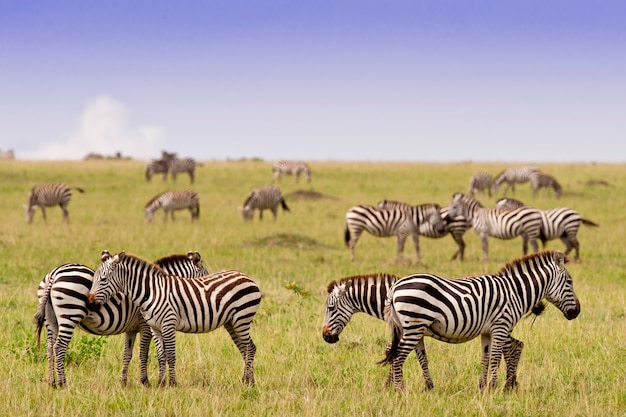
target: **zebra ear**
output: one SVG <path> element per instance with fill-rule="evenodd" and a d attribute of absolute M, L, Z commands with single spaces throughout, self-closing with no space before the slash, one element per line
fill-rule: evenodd
<path fill-rule="evenodd" d="M 104 262 L 111 257 L 111 255 L 108 250 L 103 250 L 101 254 L 101 262 Z"/>
<path fill-rule="evenodd" d="M 125 258 L 126 254 L 125 255 L 125 251 L 121 251 L 115 256 L 114 260 L 117 264 L 118 263 Z"/>
<path fill-rule="evenodd" d="M 201 262 L 201 256 L 197 251 L 195 252 L 189 251 L 187 255 L 188 258 L 192 263 L 197 264 L 200 262 Z"/>
<path fill-rule="evenodd" d="M 555 252 L 555 261 L 559 269 L 564 269 L 565 267 L 565 263 L 566 261 L 564 255 L 560 251 L 556 251 L 558 252 Z"/>
<path fill-rule="evenodd" d="M 351 280 L 347 280 L 345 283 L 344 287 L 344 291 L 345 291 L 352 287 L 353 281 Z"/>

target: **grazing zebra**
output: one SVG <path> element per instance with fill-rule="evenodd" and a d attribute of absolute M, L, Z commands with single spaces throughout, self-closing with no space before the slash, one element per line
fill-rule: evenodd
<path fill-rule="evenodd" d="M 429 274 L 417 274 L 408 276 L 398 281 L 389 291 L 385 313 L 385 318 L 392 332 L 393 338 L 383 363 L 390 364 L 390 373 L 386 386 L 394 385 L 397 390 L 404 391 L 403 364 L 410 352 L 416 350 L 423 373 L 427 390 L 433 388 L 424 342 L 425 335 L 447 343 L 463 343 L 480 336 L 482 347 L 482 368 L 479 384 L 480 388 L 495 388 L 497 384 L 497 372 L 503 354 L 507 365 L 506 389 L 516 387 L 516 371 L 524 344 L 510 335 L 515 325 L 528 312 L 540 312 L 543 308 L 544 299 L 556 306 L 569 321 L 575 318 L 580 314 L 580 303 L 574 291 L 572 279 L 565 266 L 566 259 L 561 252 L 547 251 L 522 257 L 510 262 L 496 274 L 470 277 L 459 279 L 448 279 Z"/>
<path fill-rule="evenodd" d="M 384 307 L 389 289 L 400 277 L 386 273 L 375 273 L 364 275 L 357 275 L 343 278 L 338 281 L 331 281 L 327 288 L 328 293 L 322 331 L 323 339 L 328 343 L 335 343 L 339 341 L 339 335 L 355 313 L 362 312 L 379 319 L 384 320 Z"/>
<path fill-rule="evenodd" d="M 196 166 L 201 166 L 201 164 L 197 163 L 194 159 L 190 158 L 185 158 L 181 159 L 175 158 L 170 162 L 169 168 L 169 172 L 171 176 L 173 181 L 176 181 L 177 173 L 185 173 L 185 172 L 189 175 L 191 184 L 195 183 L 194 182 L 195 176 L 195 170 Z"/>
<path fill-rule="evenodd" d="M 463 239 L 464 233 L 472 226 L 463 216 L 458 216 L 453 219 L 448 216 L 448 207 L 442 207 L 440 210 L 441 218 L 443 219 L 445 226 L 444 230 L 440 232 L 429 222 L 420 224 L 418 231 L 420 235 L 431 238 L 441 238 L 445 236 L 449 233 L 457 244 L 459 249 L 454 254 L 450 260 L 454 260 L 458 257 L 461 261 L 464 260 L 465 243 Z M 396 207 L 409 207 L 410 204 L 391 200 L 382 200 L 378 202 L 378 207 L 382 209 L 388 209 Z"/>
<path fill-rule="evenodd" d="M 167 178 L 167 174 L 169 170 L 169 161 L 161 159 L 151 159 L 146 163 L 145 177 L 146 181 L 150 181 L 153 176 L 157 174 L 161 174 L 164 182 Z"/>
<path fill-rule="evenodd" d="M 425 223 L 430 223 L 432 228 L 441 234 L 445 229 L 445 224 L 440 214 L 441 208 L 438 204 L 422 204 L 414 206 L 398 207 L 388 209 L 381 209 L 377 207 L 365 205 L 354 206 L 347 211 L 345 218 L 345 241 L 350 250 L 351 262 L 355 260 L 354 249 L 356 244 L 364 230 L 377 237 L 388 237 L 397 235 L 397 256 L 399 257 L 403 251 L 406 238 L 410 235 L 413 241 L 418 262 L 420 258 L 420 252 L 418 236 L 420 226 Z"/>
<path fill-rule="evenodd" d="M 275 221 L 277 217 L 278 206 L 280 205 L 284 211 L 290 211 L 280 191 L 280 189 L 272 185 L 253 189 L 244 202 L 243 206 L 239 206 L 238 209 L 241 212 L 244 222 L 251 221 L 253 218 L 255 208 L 259 211 L 259 219 L 262 220 L 263 216 L 263 210 L 268 209 L 272 212 L 272 214 Z"/>
<path fill-rule="evenodd" d="M 273 173 L 273 177 L 272 181 L 281 180 L 281 176 L 282 174 L 294 176 L 297 184 L 301 174 L 304 173 L 308 182 L 312 181 L 311 180 L 311 171 L 309 166 L 306 162 L 302 161 L 295 161 L 279 160 L 274 163 L 272 169 Z"/>
<path fill-rule="evenodd" d="M 566 246 L 565 254 L 568 255 L 574 248 L 576 261 L 580 260 L 579 251 L 579 242 L 577 238 L 577 233 L 581 223 L 587 226 L 591 226 L 598 227 L 598 224 L 588 219 L 581 217 L 579 213 L 566 207 L 560 207 L 546 210 L 542 210 L 542 220 L 539 238 L 542 242 L 543 247 L 545 248 L 546 242 L 550 240 L 560 239 Z M 509 198 L 502 198 L 496 201 L 496 208 L 509 209 L 519 207 L 524 205 L 521 201 Z"/>
<path fill-rule="evenodd" d="M 144 207 L 144 214 L 146 221 L 151 222 L 155 211 L 162 207 L 165 215 L 165 219 L 167 222 L 168 213 L 170 213 L 172 221 L 175 221 L 174 211 L 188 209 L 191 214 L 191 221 L 193 222 L 199 218 L 200 211 L 199 198 L 197 193 L 193 190 L 173 191 L 169 190 L 157 195 L 150 200 Z"/>
<path fill-rule="evenodd" d="M 515 184 L 528 182 L 532 173 L 539 171 L 539 168 L 532 166 L 523 166 L 525 167 L 510 168 L 503 171 L 495 177 L 492 189 L 493 193 L 497 193 L 500 186 L 503 182 L 507 184 L 504 190 L 504 196 L 510 188 L 513 193 L 515 192 Z"/>
<path fill-rule="evenodd" d="M 95 271 L 93 285 L 88 297 L 90 305 L 102 305 L 118 293 L 123 293 L 138 307 L 153 333 L 158 352 L 164 352 L 169 369 L 169 385 L 176 385 L 176 372 L 175 368 L 176 356 L 175 345 L 176 331 L 188 333 L 202 333 L 212 331 L 224 325 L 244 360 L 243 382 L 254 386 L 253 362 L 256 348 L 250 336 L 250 327 L 260 303 L 261 295 L 258 285 L 242 272 L 234 270 L 227 270 L 214 273 L 207 276 L 191 280 L 169 275 L 156 265 L 132 255 L 121 252 L 113 256 L 108 251 L 102 251 L 102 265 Z M 164 386 L 166 381 L 164 364 L 160 364 L 159 377 L 159 385 Z"/>
<path fill-rule="evenodd" d="M 555 196 L 558 200 L 562 194 L 562 187 L 558 181 L 552 176 L 539 171 L 535 171 L 530 176 L 530 180 L 531 186 L 533 193 L 533 197 L 535 197 L 540 189 L 546 189 L 551 188 L 555 191 Z"/>
<path fill-rule="evenodd" d="M 494 178 L 489 172 L 482 171 L 475 174 L 470 177 L 468 193 L 469 195 L 474 196 L 478 193 L 482 193 L 486 190 L 490 198 L 492 195 L 492 189 L 494 182 Z"/>
<path fill-rule="evenodd" d="M 452 201 L 448 208 L 448 215 L 452 217 L 463 216 L 471 222 L 475 232 L 480 235 L 481 239 L 484 260 L 488 260 L 488 237 L 491 236 L 499 239 L 508 240 L 521 235 L 523 242 L 523 254 L 528 254 L 528 243 L 530 242 L 534 252 L 538 252 L 538 245 L 536 240 L 540 233 L 541 221 L 541 211 L 532 207 L 522 207 L 512 210 L 505 211 L 501 210 L 484 208 L 480 202 L 472 197 L 462 193 L 458 192 L 453 194 Z"/>
<path fill-rule="evenodd" d="M 47 221 L 45 207 L 59 205 L 63 212 L 63 221 L 69 224 L 69 213 L 67 208 L 72 195 L 71 189 L 76 189 L 79 193 L 84 193 L 83 189 L 79 187 L 70 187 L 64 183 L 54 183 L 35 186 L 31 189 L 27 199 L 27 204 L 23 206 L 25 207 L 27 222 L 31 225 L 36 207 L 40 207 L 44 221 Z"/>
<path fill-rule="evenodd" d="M 140 333 L 140 382 L 148 386 L 147 367 L 148 352 L 152 335 L 139 310 L 124 294 L 116 294 L 96 312 L 87 310 L 88 293 L 92 285 L 94 272 L 91 268 L 78 264 L 64 264 L 50 271 L 41 282 L 38 289 L 39 306 L 35 315 L 35 323 L 37 327 L 37 345 L 39 346 L 42 327 L 46 325 L 47 335 L 48 383 L 55 386 L 55 363 L 56 365 L 56 384 L 61 387 L 66 385 L 64 362 L 67 349 L 76 326 L 92 334 L 99 335 L 110 335 L 125 334 L 122 374 L 120 380 L 122 384 L 126 383 L 128 370 L 137 333 Z M 161 258 L 155 262 L 169 274 L 192 278 L 209 275 L 198 252 L 188 252 L 188 255 L 173 255 Z M 159 361 L 165 361 L 162 356 Z"/>

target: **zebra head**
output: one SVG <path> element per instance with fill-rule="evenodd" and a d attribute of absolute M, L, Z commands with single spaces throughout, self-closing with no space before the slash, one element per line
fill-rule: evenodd
<path fill-rule="evenodd" d="M 554 275 L 548 281 L 548 285 L 547 292 L 545 296 L 546 300 L 554 305 L 561 310 L 565 317 L 569 320 L 575 319 L 580 314 L 580 302 L 573 289 L 573 282 L 571 276 L 565 267 L 567 259 L 561 252 L 555 251 L 553 255 L 554 267 Z"/>
<path fill-rule="evenodd" d="M 106 249 L 101 253 L 101 259 L 102 263 L 99 268 L 95 270 L 92 287 L 88 295 L 88 300 L 87 307 L 91 310 L 97 310 L 99 307 L 108 302 L 113 295 L 121 292 L 122 282 L 119 266 L 120 262 L 125 256 L 125 252 L 121 252 L 113 257 Z"/>
<path fill-rule="evenodd" d="M 339 282 L 333 281 L 328 285 L 328 295 L 326 305 L 322 335 L 324 339 L 327 343 L 335 343 L 339 341 L 339 335 L 347 324 L 354 312 L 355 308 L 347 294 L 353 283 L 352 279 Z"/>
<path fill-rule="evenodd" d="M 241 212 L 244 222 L 252 221 L 254 213 L 254 209 L 248 206 L 243 207 L 239 205 L 238 210 Z"/>
<path fill-rule="evenodd" d="M 425 213 L 426 221 L 432 225 L 434 229 L 437 233 L 445 233 L 447 224 L 444 220 L 441 215 L 441 206 L 438 204 L 432 204 L 427 207 Z"/>
<path fill-rule="evenodd" d="M 196 269 L 197 277 L 209 275 L 210 273 L 205 267 L 202 261 L 201 256 L 197 251 L 194 252 L 190 251 L 187 254 L 187 256 L 188 260 L 193 264 Z"/>

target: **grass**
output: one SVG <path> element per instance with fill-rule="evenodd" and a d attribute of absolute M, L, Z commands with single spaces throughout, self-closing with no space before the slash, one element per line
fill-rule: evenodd
<path fill-rule="evenodd" d="M 279 183 L 291 212 L 279 210 L 277 222 L 266 212 L 263 219 L 244 224 L 238 209 L 251 189 L 271 182 L 271 163 L 258 161 L 207 161 L 196 170 L 196 182 L 192 187 L 201 197 L 200 221 L 192 225 L 188 212 L 178 212 L 176 222 L 164 221 L 159 211 L 151 224 L 144 223 L 142 207 L 153 196 L 169 188 L 190 188 L 188 176 L 179 176 L 176 185 L 155 179 L 146 184 L 141 161 L 40 162 L 3 161 L 0 165 L 0 337 L 2 380 L 0 384 L 0 415 L 71 415 L 200 416 L 215 415 L 302 416 L 345 415 L 374 416 L 398 415 L 475 416 L 622 416 L 626 406 L 626 295 L 624 243 L 626 236 L 626 166 L 618 164 L 541 164 L 542 170 L 555 176 L 565 188 L 560 201 L 548 194 L 532 199 L 529 184 L 518 186 L 515 197 L 541 208 L 568 206 L 601 225 L 598 229 L 580 226 L 581 263 L 568 264 L 582 308 L 580 317 L 569 323 L 553 305 L 533 323 L 522 319 L 513 334 L 526 344 L 519 367 L 518 391 L 484 393 L 477 388 L 480 369 L 480 342 L 476 340 L 456 346 L 426 339 L 435 389 L 424 393 L 422 374 L 414 354 L 405 362 L 406 395 L 382 389 L 388 369 L 378 365 L 389 337 L 384 322 L 356 314 L 336 345 L 326 345 L 321 336 L 326 284 L 344 276 L 380 271 L 404 275 L 418 271 L 453 277 L 497 271 L 508 261 L 521 255 L 521 240 L 490 240 L 490 261 L 482 262 L 479 238 L 470 230 L 466 235 L 466 262 L 448 261 L 457 248 L 451 237 L 421 240 L 422 264 L 416 264 L 410 239 L 405 248 L 403 262 L 395 261 L 395 238 L 384 239 L 365 234 L 356 246 L 356 261 L 351 263 L 343 240 L 344 214 L 354 204 L 375 204 L 382 198 L 447 205 L 454 191 L 466 191 L 470 175 L 483 169 L 495 174 L 509 164 L 462 164 L 311 162 L 313 181 L 296 183 L 291 176 Z M 138 359 L 132 359 L 127 388 L 119 386 L 123 336 L 100 338 L 77 330 L 68 350 L 67 389 L 52 389 L 44 383 L 47 371 L 44 345 L 36 349 L 33 323 L 38 282 L 53 268 L 65 262 L 77 262 L 96 268 L 103 249 L 116 253 L 122 250 L 150 259 L 191 250 L 199 250 L 209 270 L 237 268 L 249 274 L 260 286 L 264 295 L 251 332 L 258 349 L 255 365 L 257 387 L 249 388 L 240 383 L 244 363 L 223 328 L 209 334 L 177 334 L 177 388 L 142 387 L 138 380 Z M 47 224 L 37 211 L 33 224 L 27 225 L 22 207 L 32 185 L 60 180 L 86 189 L 84 194 L 75 193 L 69 206 L 70 225 L 62 224 L 61 209 L 49 207 Z M 157 377 L 156 358 L 152 347 L 148 374 L 153 383 Z M 491 207 L 497 197 L 482 197 L 483 204 Z M 560 241 L 551 241 L 547 248 L 563 249 Z M 500 371 L 500 387 L 504 384 L 504 368 Z"/>

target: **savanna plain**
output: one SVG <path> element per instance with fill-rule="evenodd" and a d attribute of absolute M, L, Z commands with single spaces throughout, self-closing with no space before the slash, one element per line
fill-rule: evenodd
<path fill-rule="evenodd" d="M 352 263 L 344 239 L 344 215 L 353 204 L 374 204 L 384 198 L 408 202 L 449 204 L 454 191 L 467 191 L 470 175 L 482 170 L 495 174 L 512 164 L 467 162 L 451 164 L 311 161 L 312 183 L 286 176 L 279 184 L 291 212 L 279 211 L 276 222 L 266 210 L 263 220 L 244 223 L 237 209 L 253 188 L 271 183 L 271 162 L 259 160 L 233 161 L 205 161 L 197 169 L 193 186 L 186 175 L 179 175 L 175 184 L 156 177 L 146 183 L 143 161 L 17 162 L 0 162 L 0 371 L 0 415 L 132 416 L 462 416 L 625 416 L 626 406 L 626 164 L 539 164 L 541 170 L 556 177 L 564 188 L 559 201 L 550 192 L 533 198 L 529 183 L 516 186 L 515 197 L 541 209 L 568 206 L 601 226 L 580 228 L 581 261 L 567 263 L 582 308 L 578 319 L 569 321 L 551 304 L 541 316 L 521 319 L 512 335 L 525 343 L 518 371 L 518 388 L 513 391 L 504 391 L 504 366 L 500 368 L 499 389 L 486 393 L 477 388 L 480 371 L 480 343 L 478 339 L 456 346 L 426 338 L 434 389 L 424 392 L 421 370 L 414 354 L 405 361 L 405 394 L 383 389 L 388 369 L 378 364 L 391 337 L 384 322 L 361 313 L 354 316 L 335 345 L 325 344 L 321 334 L 327 283 L 347 276 L 377 272 L 405 275 L 424 271 L 450 278 L 498 272 L 508 262 L 523 255 L 521 238 L 508 241 L 490 239 L 490 260 L 483 261 L 478 237 L 471 228 L 466 234 L 466 260 L 449 260 L 457 247 L 450 235 L 440 239 L 420 238 L 422 259 L 418 263 L 409 237 L 402 258 L 396 259 L 396 238 L 377 238 L 365 233 L 356 246 L 356 260 Z M 123 250 L 146 259 L 198 250 L 208 270 L 239 269 L 258 282 L 263 296 L 250 333 L 257 347 L 254 388 L 242 385 L 243 360 L 224 328 L 205 334 L 177 334 L 177 387 L 157 388 L 157 364 L 154 344 L 150 348 L 149 375 L 151 387 L 140 385 L 137 348 L 125 388 L 119 382 L 124 336 L 98 337 L 77 329 L 67 352 L 67 388 L 55 389 L 46 384 L 45 329 L 41 346 L 37 347 L 33 317 L 37 308 L 37 286 L 44 276 L 56 266 L 73 261 L 96 268 L 105 249 L 114 254 Z M 48 208 L 46 224 L 37 210 L 32 225 L 26 223 L 23 206 L 31 186 L 58 181 L 86 189 L 84 194 L 74 192 L 69 206 L 70 224 L 64 224 L 59 207 Z M 164 190 L 193 188 L 200 196 L 200 220 L 192 225 L 188 212 L 177 212 L 176 221 L 165 221 L 160 210 L 150 224 L 144 221 L 143 208 L 150 198 Z M 478 196 L 485 207 L 492 207 L 499 196 Z M 559 240 L 548 242 L 546 249 L 565 250 Z"/>

